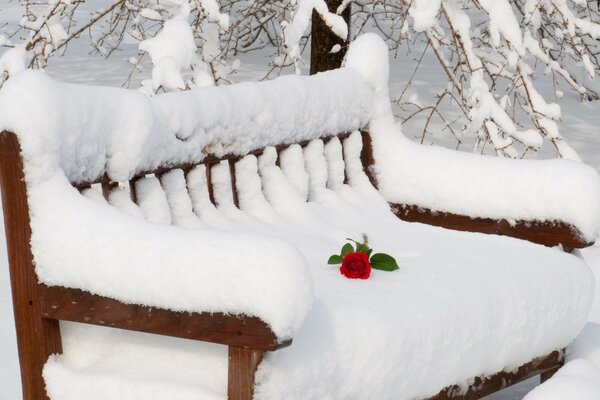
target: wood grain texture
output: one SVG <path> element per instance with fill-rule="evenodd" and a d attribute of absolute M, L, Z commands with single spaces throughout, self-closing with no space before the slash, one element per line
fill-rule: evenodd
<path fill-rule="evenodd" d="M 448 400 L 452 399 L 469 400 L 476 400 L 532 377 L 539 375 L 552 370 L 562 365 L 564 360 L 564 350 L 551 352 L 549 355 L 537 358 L 523 365 L 513 372 L 500 372 L 494 375 L 484 378 L 478 377 L 474 378 L 474 383 L 470 385 L 466 391 L 457 385 L 446 388 L 436 395 L 426 400 Z"/>
<path fill-rule="evenodd" d="M 517 221 L 513 224 L 504 219 L 500 220 L 485 218 L 476 218 L 444 212 L 436 212 L 412 205 L 398 204 L 391 204 L 392 210 L 396 216 L 405 221 L 423 223 L 455 230 L 509 236 L 548 246 L 562 245 L 567 252 L 573 249 L 587 247 L 593 244 L 582 240 L 582 236 L 575 227 L 560 221 Z"/>
<path fill-rule="evenodd" d="M 47 398 L 42 373 L 43 366 L 51 354 L 62 353 L 62 348 L 58 321 L 42 319 L 41 304 L 37 287 L 37 278 L 34 268 L 30 244 L 31 232 L 25 183 L 18 139 L 14 134 L 7 131 L 0 133 L 0 184 L 2 192 L 2 198 L 14 313 L 22 383 L 23 396 L 24 400 L 39 400 Z"/>
<path fill-rule="evenodd" d="M 125 304 L 117 300 L 88 293 L 82 290 L 40 285 L 41 300 L 43 316 L 50 319 L 71 321 L 182 338 L 211 342 L 232 346 L 253 348 L 259 350 L 272 351 L 289 345 L 291 341 L 279 342 L 267 324 L 258 318 L 244 315 L 228 315 L 220 313 L 184 313 L 132 304 Z"/>
<path fill-rule="evenodd" d="M 254 391 L 255 373 L 263 357 L 264 352 L 257 350 L 249 349 L 230 346 L 228 350 L 229 351 L 228 370 L 228 400 L 252 400 Z"/>

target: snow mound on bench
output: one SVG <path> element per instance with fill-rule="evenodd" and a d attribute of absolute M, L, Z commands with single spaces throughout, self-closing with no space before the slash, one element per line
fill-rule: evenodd
<path fill-rule="evenodd" d="M 106 171 L 113 180 L 127 180 L 137 171 L 149 170 L 163 164 L 199 161 L 207 154 L 219 156 L 229 153 L 243 155 L 254 149 L 285 143 L 293 143 L 366 127 L 371 116 L 373 93 L 360 74 L 350 68 L 321 73 L 314 77 L 286 76 L 262 83 L 242 83 L 224 87 L 207 87 L 185 92 L 162 94 L 150 98 L 137 91 L 114 88 L 67 84 L 54 81 L 41 71 L 26 70 L 7 81 L 0 93 L 0 129 L 10 130 L 19 135 L 29 182 L 46 179 L 59 165 L 70 181 L 94 180 Z"/>
<path fill-rule="evenodd" d="M 76 288 L 129 303 L 189 312 L 217 312 L 257 316 L 268 324 L 279 339 L 290 339 L 300 327 L 312 303 L 312 283 L 305 259 L 296 248 L 281 239 L 266 235 L 203 229 L 195 230 L 150 222 L 126 215 L 118 209 L 80 195 L 61 174 L 57 173 L 51 179 L 29 188 L 32 234 L 32 245 L 38 278 L 47 285 Z"/>
<path fill-rule="evenodd" d="M 420 145 L 406 138 L 394 121 L 388 97 L 388 50 L 384 42 L 376 34 L 365 34 L 350 45 L 345 64 L 346 68 L 358 70 L 378 96 L 369 128 L 372 138 L 375 163 L 374 170 L 381 193 L 390 203 L 412 205 L 439 211 L 480 218 L 516 220 L 563 221 L 576 227 L 589 244 L 597 238 L 600 227 L 600 180 L 598 174 L 592 167 L 572 161 L 559 159 L 547 160 L 515 160 L 455 151 L 437 147 Z"/>
<path fill-rule="evenodd" d="M 312 165 L 306 170 L 314 200 L 308 203 L 268 153 L 257 160 L 251 156 L 242 160 L 244 173 L 239 195 L 242 210 L 232 207 L 230 193 L 215 191 L 216 208 L 209 202 L 199 205 L 202 223 L 213 228 L 269 233 L 295 243 L 308 261 L 315 286 L 315 301 L 291 346 L 268 354 L 259 368 L 255 399 L 317 400 L 330 399 L 422 399 L 435 395 L 444 387 L 455 384 L 467 386 L 473 377 L 507 370 L 568 345 L 585 324 L 593 297 L 593 278 L 587 265 L 578 256 L 509 237 L 458 232 L 397 220 L 373 190 L 361 169 L 351 171 L 348 184 L 329 189 L 323 177 L 327 174 L 322 149 L 317 143 L 304 149 Z M 227 351 L 213 345 L 93 327 L 68 326 L 64 355 L 50 359 L 43 374 L 52 400 L 109 400 L 123 398 L 125 392 L 129 400 L 146 399 L 151 386 L 159 399 L 177 400 L 201 398 L 226 398 Z M 393 272 L 374 271 L 368 280 L 348 280 L 339 274 L 338 267 L 325 264 L 329 255 L 340 248 L 346 237 L 358 238 L 365 231 L 374 250 L 395 255 L 401 270 Z M 359 161 L 360 135 L 354 134 L 344 155 L 351 164 Z M 230 187 L 227 172 L 213 175 L 220 188 Z M 286 160 L 290 169 L 306 167 L 292 156 Z"/>
<path fill-rule="evenodd" d="M 139 171 L 151 170 L 161 165 L 201 161 L 206 155 L 244 154 L 269 145 L 297 142 L 362 128 L 369 123 L 373 101 L 372 90 L 356 71 L 343 69 L 311 77 L 289 76 L 262 83 L 245 83 L 219 88 L 204 88 L 182 93 L 172 93 L 148 97 L 138 91 L 60 83 L 37 71 L 24 71 L 8 80 L 0 93 L 0 129 L 16 132 L 21 146 L 28 191 L 32 232 L 32 248 L 39 280 L 45 284 L 77 288 L 126 302 L 180 311 L 242 313 L 259 317 L 268 324 L 280 340 L 292 338 L 312 304 L 312 284 L 304 258 L 290 243 L 265 235 L 219 232 L 214 230 L 195 231 L 153 224 L 124 216 L 116 210 L 79 195 L 68 182 L 92 181 L 106 173 L 114 180 L 125 181 Z"/>

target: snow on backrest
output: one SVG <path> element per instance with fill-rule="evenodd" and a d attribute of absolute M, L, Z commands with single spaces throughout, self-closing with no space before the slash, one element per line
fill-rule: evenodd
<path fill-rule="evenodd" d="M 289 144 L 364 128 L 370 120 L 374 94 L 360 74 L 351 69 L 344 68 L 312 76 L 286 76 L 265 82 L 249 82 L 223 87 L 202 88 L 186 92 L 162 94 L 148 97 L 135 90 L 67 84 L 54 81 L 43 72 L 25 71 L 10 79 L 0 92 L 0 128 L 16 132 L 22 145 L 27 181 L 44 180 L 59 166 L 71 182 L 95 181 L 106 173 L 113 181 L 127 180 L 140 171 L 154 170 L 159 166 L 201 161 L 206 155 L 222 156 L 226 154 L 244 155 L 253 150 L 274 145 Z"/>
<path fill-rule="evenodd" d="M 182 169 L 177 166 L 162 169 L 122 182 L 109 181 L 107 177 L 98 184 L 83 184 L 75 185 L 85 196 L 114 206 L 129 215 L 162 224 L 171 224 L 188 228 L 201 228 L 212 224 L 217 209 L 228 214 L 251 210 L 252 214 L 267 216 L 280 209 L 285 209 L 291 205 L 316 200 L 328 190 L 337 190 L 346 182 L 353 182 L 354 186 L 360 183 L 361 178 L 368 183 L 368 179 L 361 167 L 361 133 L 356 131 L 351 134 L 343 134 L 322 139 L 315 139 L 287 146 L 267 147 L 244 156 L 219 159 L 212 157 L 203 160 L 201 164 L 188 166 Z"/>

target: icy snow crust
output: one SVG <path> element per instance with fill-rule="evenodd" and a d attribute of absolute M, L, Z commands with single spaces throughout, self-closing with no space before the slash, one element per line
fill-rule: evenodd
<path fill-rule="evenodd" d="M 503 188 L 514 197 L 483 195 L 481 170 L 500 177 L 504 168 L 523 174 L 536 163 L 481 159 L 477 166 L 468 155 L 421 148 L 403 139 L 388 110 L 386 47 L 375 35 L 364 35 L 351 46 L 344 69 L 310 78 L 282 78 L 271 83 L 247 84 L 148 98 L 131 91 L 58 84 L 40 73 L 25 72 L 10 79 L 0 94 L 0 128 L 15 130 L 21 142 L 30 202 L 33 253 L 40 282 L 75 287 L 126 301 L 185 311 L 216 311 L 256 315 L 268 323 L 279 338 L 294 338 L 293 346 L 267 355 L 257 374 L 256 399 L 404 399 L 430 397 L 449 384 L 467 385 L 471 377 L 508 370 L 569 344 L 584 326 L 592 302 L 593 278 L 586 264 L 576 256 L 511 238 L 456 232 L 400 221 L 391 213 L 387 201 L 403 202 L 400 194 L 420 189 L 423 207 L 443 197 L 452 206 L 455 195 L 468 216 L 500 212 L 512 218 L 516 208 L 505 202 L 523 199 L 526 185 Z M 175 339 L 64 323 L 64 355 L 51 357 L 43 373 L 52 400 L 226 398 L 226 347 Z M 372 134 L 381 193 L 371 186 L 360 164 L 361 137 L 357 131 L 344 143 L 314 141 L 304 148 L 292 145 L 278 161 L 274 148 L 267 148 L 261 157 L 247 156 L 236 164 L 239 210 L 233 203 L 227 162 L 211 170 L 216 208 L 208 197 L 204 165 L 185 175 L 180 171 L 138 181 L 139 207 L 118 187 L 109 195 L 110 208 L 93 188 L 80 195 L 68 182 L 95 178 L 106 169 L 114 179 L 127 179 L 135 172 L 168 162 L 195 161 L 198 148 L 214 154 L 243 153 L 257 147 L 314 138 L 329 133 L 358 129 L 368 123 Z M 592 237 L 598 218 L 587 206 L 599 198 L 597 176 L 578 164 L 553 161 L 537 165 L 570 172 L 543 179 L 542 189 L 554 194 L 552 205 L 538 204 L 548 218 L 562 218 Z M 347 236 L 357 238 L 366 232 L 373 248 L 397 257 L 401 270 L 393 273 L 375 271 L 367 282 L 342 279 L 337 268 L 325 265 L 328 256 L 339 249 Z M 580 197 L 575 204 L 564 204 L 563 188 L 576 190 Z M 422 178 L 411 180 L 400 170 L 418 164 L 411 173 Z M 419 157 L 425 157 L 438 168 L 439 179 Z M 342 160 L 349 183 L 344 185 Z"/>

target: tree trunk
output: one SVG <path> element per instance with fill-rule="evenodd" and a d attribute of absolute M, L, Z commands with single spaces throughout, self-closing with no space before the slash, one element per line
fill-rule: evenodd
<path fill-rule="evenodd" d="M 340 67 L 347 49 L 350 32 L 347 40 L 343 40 L 333 33 L 329 27 L 325 23 L 317 12 L 313 10 L 312 18 L 311 39 L 311 58 L 310 75 L 325 71 L 335 69 Z M 334 13 L 341 4 L 343 0 L 325 0 L 330 11 Z M 350 13 L 351 5 L 348 5 L 342 14 L 342 16 L 350 29 Z M 331 50 L 338 43 L 342 48 L 336 53 L 331 53 Z"/>

